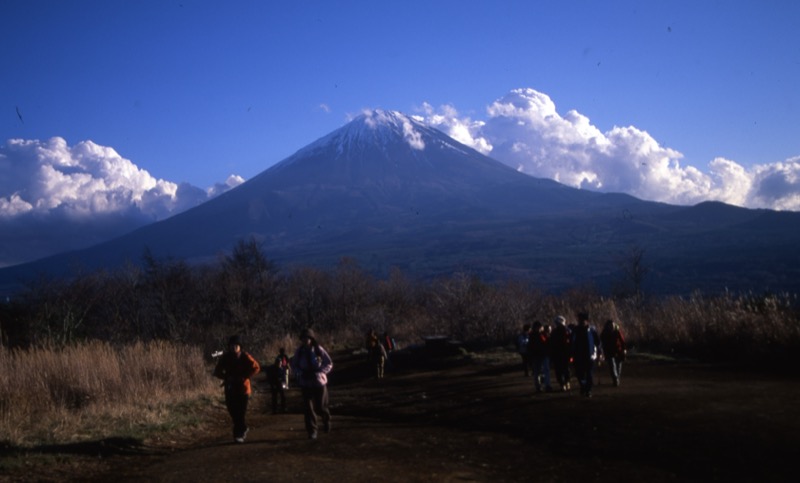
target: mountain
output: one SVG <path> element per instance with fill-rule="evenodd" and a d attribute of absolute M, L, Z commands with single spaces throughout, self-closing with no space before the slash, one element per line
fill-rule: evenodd
<path fill-rule="evenodd" d="M 0 270 L 0 285 L 7 287 L 38 272 L 67 274 L 72 267 L 99 268 L 140 261 L 146 248 L 156 257 L 169 257 L 196 262 L 212 262 L 242 239 L 257 239 L 267 256 L 281 266 L 308 265 L 331 268 L 345 255 L 357 259 L 362 267 L 380 275 L 397 266 L 413 277 L 429 278 L 464 270 L 490 281 L 525 279 L 545 289 L 559 289 L 592 283 L 606 290 L 620 277 L 632 247 L 644 250 L 651 290 L 668 293 L 687 293 L 696 290 L 800 290 L 800 261 L 794 247 L 800 242 L 800 214 L 738 208 L 714 202 L 686 208 L 647 201 L 620 194 L 604 194 L 570 188 L 551 180 L 534 178 L 516 171 L 399 112 L 372 111 L 302 149 L 238 187 L 195 208 L 94 247 Z"/>

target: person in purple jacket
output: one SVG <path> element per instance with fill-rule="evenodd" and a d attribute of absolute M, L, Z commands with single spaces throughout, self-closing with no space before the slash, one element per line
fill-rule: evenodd
<path fill-rule="evenodd" d="M 322 416 L 323 430 L 327 434 L 331 429 L 331 416 L 329 408 L 329 397 L 327 387 L 327 376 L 334 367 L 330 356 L 322 346 L 318 344 L 314 331 L 306 328 L 301 335 L 301 344 L 295 353 L 292 362 L 292 371 L 297 379 L 297 383 L 301 389 L 304 411 L 305 425 L 309 439 L 316 439 L 318 434 L 318 416 Z"/>

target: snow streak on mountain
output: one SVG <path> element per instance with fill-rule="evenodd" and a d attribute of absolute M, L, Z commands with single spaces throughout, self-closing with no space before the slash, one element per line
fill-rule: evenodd
<path fill-rule="evenodd" d="M 370 149 L 380 148 L 387 154 L 393 153 L 399 146 L 400 141 L 404 142 L 408 149 L 423 151 L 426 147 L 426 143 L 435 143 L 440 146 L 445 146 L 466 153 L 469 148 L 457 144 L 443 133 L 397 111 L 373 110 L 364 113 L 345 126 L 320 139 L 297 153 L 299 154 L 322 147 L 329 149 L 334 146 L 337 157 L 360 152 Z"/>

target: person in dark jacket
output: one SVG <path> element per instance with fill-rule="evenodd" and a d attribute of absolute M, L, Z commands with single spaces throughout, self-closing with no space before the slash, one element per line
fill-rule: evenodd
<path fill-rule="evenodd" d="M 595 364 L 601 354 L 601 349 L 599 336 L 595 328 L 590 325 L 588 313 L 584 312 L 578 314 L 578 326 L 573 330 L 572 343 L 574 364 L 576 375 L 578 379 L 582 396 L 588 397 L 592 397 L 593 380 Z"/>
<path fill-rule="evenodd" d="M 281 348 L 273 363 L 266 370 L 267 381 L 270 387 L 271 392 L 272 412 L 274 414 L 278 413 L 280 406 L 280 411 L 286 412 L 286 396 L 285 392 L 288 387 L 289 366 L 290 362 L 288 357 L 285 352 L 285 349 Z"/>
<path fill-rule="evenodd" d="M 318 413 L 322 418 L 324 433 L 331 432 L 331 414 L 329 408 L 329 397 L 327 387 L 327 376 L 334 367 L 330 356 L 321 345 L 317 342 L 315 334 L 312 329 L 306 329 L 301 335 L 301 344 L 292 359 L 292 371 L 296 377 L 302 393 L 304 412 L 305 426 L 310 439 L 316 439 L 318 434 Z"/>
<path fill-rule="evenodd" d="M 387 353 L 384 345 L 372 340 L 368 351 L 368 359 L 372 372 L 378 379 L 384 378 L 386 359 L 387 361 Z"/>
<path fill-rule="evenodd" d="M 530 335 L 528 346 L 529 359 L 531 363 L 535 389 L 536 393 L 540 393 L 544 390 L 548 392 L 552 391 L 550 376 L 549 353 L 549 345 L 548 336 L 543 325 L 537 321 L 533 325 Z"/>
<path fill-rule="evenodd" d="M 623 334 L 619 326 L 612 320 L 607 320 L 601 333 L 601 337 L 603 352 L 614 386 L 619 386 L 623 362 L 626 359 L 627 349 Z"/>
<path fill-rule="evenodd" d="M 571 330 L 567 327 L 565 317 L 559 315 L 554 319 L 555 325 L 549 340 L 550 344 L 550 355 L 554 368 L 556 379 L 562 391 L 570 391 L 570 378 L 569 363 L 572 355 L 571 346 Z"/>
<path fill-rule="evenodd" d="M 214 376 L 223 380 L 226 406 L 233 422 L 233 433 L 234 441 L 243 444 L 248 430 L 245 418 L 249 400 L 252 391 L 250 379 L 260 371 L 260 367 L 257 361 L 249 354 L 242 350 L 241 340 L 239 336 L 231 336 L 228 341 L 228 349 L 220 358 L 214 370 Z"/>

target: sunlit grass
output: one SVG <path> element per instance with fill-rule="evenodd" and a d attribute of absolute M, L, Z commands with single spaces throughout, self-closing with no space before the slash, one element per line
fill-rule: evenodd
<path fill-rule="evenodd" d="M 4 368 L 0 377 L 0 432 L 7 443 L 20 446 L 71 442 L 117 436 L 141 436 L 159 428 L 168 428 L 176 418 L 184 418 L 187 401 L 208 400 L 219 392 L 199 349 L 163 342 L 137 343 L 117 348 L 105 343 L 95 341 L 62 348 L 34 348 L 27 350 L 10 350 L 0 347 L 0 367 Z"/>

